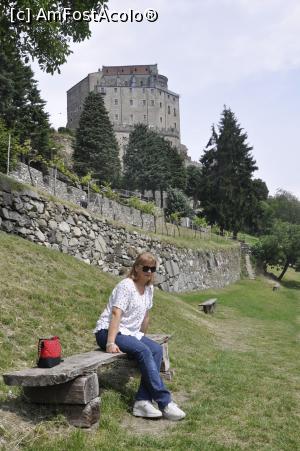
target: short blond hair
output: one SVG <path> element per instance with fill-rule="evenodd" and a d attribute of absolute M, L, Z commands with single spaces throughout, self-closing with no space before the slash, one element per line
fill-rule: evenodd
<path fill-rule="evenodd" d="M 157 265 L 157 261 L 155 256 L 152 253 L 148 252 L 143 252 L 138 255 L 135 260 L 132 267 L 129 272 L 128 277 L 135 281 L 137 277 L 136 268 L 138 266 Z M 149 281 L 148 280 L 147 285 L 153 284 L 155 274 L 151 272 L 151 277 Z"/>

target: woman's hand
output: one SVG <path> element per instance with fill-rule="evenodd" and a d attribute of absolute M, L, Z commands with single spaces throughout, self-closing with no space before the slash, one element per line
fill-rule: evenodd
<path fill-rule="evenodd" d="M 119 348 L 116 343 L 108 343 L 110 344 L 106 345 L 106 352 L 111 353 L 119 353 L 121 352 Z"/>

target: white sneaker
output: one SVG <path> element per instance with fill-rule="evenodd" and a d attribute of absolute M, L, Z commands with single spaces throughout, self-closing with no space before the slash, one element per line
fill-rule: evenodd
<path fill-rule="evenodd" d="M 139 401 L 135 401 L 133 408 L 133 415 L 138 417 L 153 418 L 158 418 L 162 417 L 162 412 L 153 406 L 153 404 L 149 401 L 145 400 L 141 400 Z"/>
<path fill-rule="evenodd" d="M 163 417 L 172 421 L 177 421 L 182 419 L 185 418 L 186 415 L 184 411 L 183 411 L 178 407 L 176 403 L 172 402 L 170 402 L 162 411 Z"/>

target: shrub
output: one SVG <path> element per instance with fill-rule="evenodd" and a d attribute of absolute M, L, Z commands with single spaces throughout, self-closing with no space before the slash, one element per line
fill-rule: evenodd
<path fill-rule="evenodd" d="M 134 196 L 127 199 L 126 204 L 130 207 L 140 210 L 141 212 L 146 214 L 150 214 L 154 216 L 157 216 L 157 210 L 156 206 L 154 202 L 145 202 L 141 200 L 138 197 Z"/>

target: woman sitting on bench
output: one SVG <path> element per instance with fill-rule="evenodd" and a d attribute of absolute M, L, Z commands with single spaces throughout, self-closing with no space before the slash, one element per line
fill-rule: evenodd
<path fill-rule="evenodd" d="M 94 330 L 97 342 L 100 347 L 110 353 L 124 352 L 136 360 L 141 372 L 141 381 L 136 395 L 132 414 L 139 417 L 154 418 L 164 417 L 174 421 L 183 419 L 185 414 L 171 399 L 171 395 L 165 386 L 160 375 L 160 370 L 162 358 L 162 347 L 158 344 L 145 336 L 149 320 L 149 310 L 152 306 L 153 294 L 153 281 L 157 263 L 155 258 L 151 253 L 145 252 L 137 257 L 129 273 L 128 277 L 118 283 L 112 292 L 108 304 L 100 317 Z M 157 402 L 158 408 L 153 405 L 152 401 Z"/>

